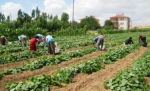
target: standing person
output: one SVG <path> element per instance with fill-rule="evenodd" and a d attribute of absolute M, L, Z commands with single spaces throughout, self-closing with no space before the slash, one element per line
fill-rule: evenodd
<path fill-rule="evenodd" d="M 30 50 L 32 50 L 36 51 L 38 48 L 39 37 L 37 36 L 36 36 L 30 40 Z"/>
<path fill-rule="evenodd" d="M 104 39 L 106 36 L 104 35 L 99 35 L 98 37 L 94 38 L 93 43 L 93 44 L 96 43 L 96 47 L 98 51 L 99 49 L 102 50 L 103 49 Z"/>
<path fill-rule="evenodd" d="M 53 37 L 48 33 L 47 34 L 46 39 L 46 43 L 48 46 L 48 53 L 53 54 L 55 54 L 55 42 Z"/>
<path fill-rule="evenodd" d="M 125 40 L 124 44 L 126 45 L 130 44 L 134 44 L 133 39 L 132 41 L 132 37 L 129 37 L 129 38 Z"/>
<path fill-rule="evenodd" d="M 18 38 L 20 42 L 21 45 L 23 46 L 27 46 L 27 37 L 25 35 L 21 35 L 19 36 L 18 37 Z"/>
<path fill-rule="evenodd" d="M 35 35 L 39 37 L 39 43 L 43 41 L 44 37 L 42 34 L 37 34 Z"/>
<path fill-rule="evenodd" d="M 1 36 L 0 40 L 2 45 L 5 45 L 7 41 L 7 40 L 5 36 Z"/>
<path fill-rule="evenodd" d="M 146 36 L 144 34 L 140 34 L 139 37 L 139 41 L 140 45 L 145 46 L 143 47 L 147 47 Z"/>

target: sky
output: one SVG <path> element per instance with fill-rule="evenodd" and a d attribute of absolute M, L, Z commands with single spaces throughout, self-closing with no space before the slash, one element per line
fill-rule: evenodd
<path fill-rule="evenodd" d="M 80 21 L 78 20 L 87 16 L 94 16 L 94 17 L 99 19 L 100 21 L 100 23 L 103 27 L 105 20 L 111 19 L 109 18 L 118 14 L 123 14 L 131 19 L 132 25 L 133 26 L 145 26 L 149 25 L 150 27 L 150 10 L 149 8 L 150 0 L 74 0 L 74 18 L 72 18 L 73 16 L 73 0 L 0 0 L 0 12 L 4 14 L 6 16 L 11 15 L 12 20 L 16 19 L 18 10 L 21 9 L 23 13 L 24 12 L 28 13 L 30 16 L 33 9 L 36 9 L 37 6 L 41 12 L 47 12 L 45 13 L 55 16 L 56 14 L 60 18 L 63 12 L 67 13 L 69 16 L 69 21 L 73 21 L 71 20 L 73 19 L 78 22 Z"/>

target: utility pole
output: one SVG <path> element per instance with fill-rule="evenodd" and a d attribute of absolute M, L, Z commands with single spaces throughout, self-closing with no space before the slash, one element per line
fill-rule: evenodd
<path fill-rule="evenodd" d="M 72 29 L 74 29 L 74 0 L 73 1 L 73 7 L 72 18 Z"/>

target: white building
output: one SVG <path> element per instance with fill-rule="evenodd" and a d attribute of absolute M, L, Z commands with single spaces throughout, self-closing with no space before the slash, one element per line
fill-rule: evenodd
<path fill-rule="evenodd" d="M 127 30 L 130 28 L 130 18 L 126 16 L 125 16 L 122 14 L 118 14 L 115 16 L 110 17 L 110 21 L 114 24 L 114 28 L 116 29 L 120 29 Z"/>

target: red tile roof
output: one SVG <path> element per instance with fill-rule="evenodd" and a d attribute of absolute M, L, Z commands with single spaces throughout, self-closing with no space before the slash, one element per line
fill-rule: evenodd
<path fill-rule="evenodd" d="M 127 18 L 129 17 L 122 15 L 124 14 L 118 14 L 115 16 L 109 17 L 112 18 Z"/>

